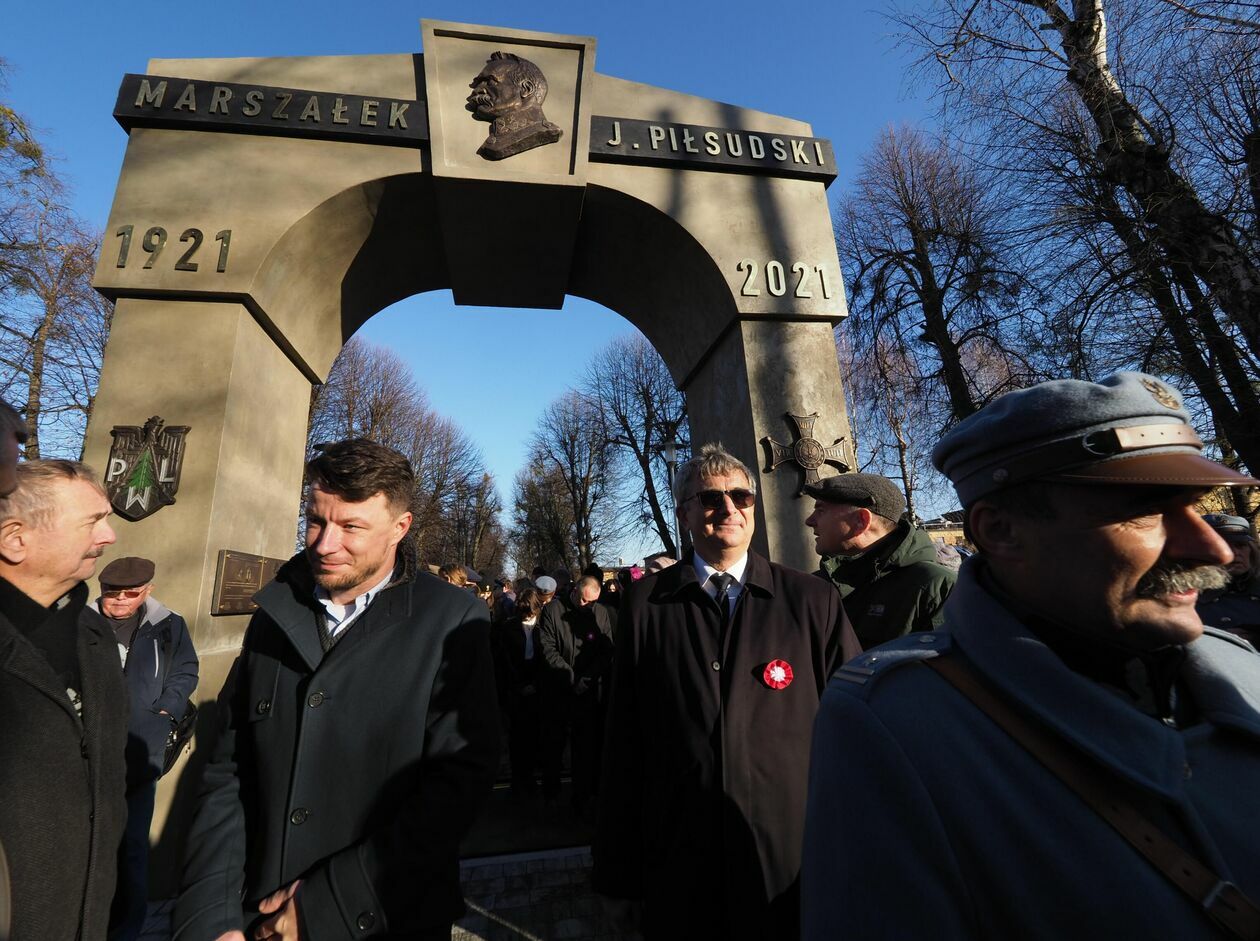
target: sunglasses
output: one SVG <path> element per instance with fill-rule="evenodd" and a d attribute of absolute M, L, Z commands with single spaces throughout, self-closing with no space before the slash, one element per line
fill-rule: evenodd
<path fill-rule="evenodd" d="M 747 509 L 755 503 L 755 492 L 745 488 L 736 488 L 728 490 L 708 489 L 692 494 L 687 500 L 697 499 L 705 509 L 720 510 L 725 508 L 725 500 L 728 496 L 736 509 Z"/>
<path fill-rule="evenodd" d="M 136 589 L 111 589 L 102 591 L 102 595 L 107 598 L 130 600 L 140 597 L 145 592 L 144 588 Z"/>

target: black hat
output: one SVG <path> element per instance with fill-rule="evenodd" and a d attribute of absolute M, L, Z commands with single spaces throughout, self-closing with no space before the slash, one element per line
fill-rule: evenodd
<path fill-rule="evenodd" d="M 889 479 L 880 475 L 857 473 L 843 473 L 804 487 L 803 492 L 821 501 L 855 506 L 869 509 L 872 513 L 893 521 L 899 520 L 905 508 L 905 499 L 901 490 Z"/>
<path fill-rule="evenodd" d="M 112 561 L 100 572 L 99 579 L 100 585 L 118 588 L 130 588 L 145 585 L 152 581 L 155 571 L 155 564 L 150 560 L 138 557 L 123 557 Z"/>

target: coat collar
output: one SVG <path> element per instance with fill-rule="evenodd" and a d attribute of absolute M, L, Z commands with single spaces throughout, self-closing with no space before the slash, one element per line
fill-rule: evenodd
<path fill-rule="evenodd" d="M 1100 685 L 1072 671 L 978 580 L 979 558 L 965 561 L 946 609 L 945 625 L 958 647 L 994 687 L 1064 739 L 1125 778 L 1172 801 L 1180 798 L 1184 784 L 1185 745 L 1181 734 L 1123 702 Z M 1213 633 L 1188 646 L 1183 678 L 1206 721 L 1230 726 L 1260 739 L 1260 656 L 1248 655 L 1233 643 Z"/>
<path fill-rule="evenodd" d="M 656 580 L 651 592 L 654 599 L 664 602 L 672 601 L 676 596 L 685 597 L 689 593 L 699 590 L 706 597 L 695 571 L 695 551 L 689 548 L 677 563 L 647 578 Z M 745 590 L 751 590 L 753 594 L 768 598 L 774 596 L 774 581 L 768 560 L 749 549 L 743 584 Z"/>
<path fill-rule="evenodd" d="M 312 672 L 318 667 L 324 656 L 313 618 L 323 617 L 322 609 L 314 597 L 315 581 L 305 553 L 300 551 L 279 569 L 274 580 L 255 593 L 253 599 L 264 613 L 281 629 Z M 415 552 L 410 539 L 404 539 L 399 548 L 394 577 L 380 592 L 369 610 L 361 615 L 355 627 L 356 636 L 375 631 L 410 614 L 411 592 L 390 590 L 415 580 L 417 567 Z M 346 645 L 352 639 L 349 635 L 338 646 Z M 369 623 L 368 612 L 378 612 Z"/>
<path fill-rule="evenodd" d="M 64 688 L 45 658 L 24 634 L 4 616 L 0 616 L 0 670 L 29 685 L 51 699 L 76 722 L 80 720 Z M 104 643 L 115 645 L 111 631 L 102 617 L 93 610 L 84 608 L 89 591 L 86 583 L 81 582 L 68 593 L 70 604 L 79 608 L 76 616 L 79 627 L 76 637 L 76 648 L 82 685 L 89 683 L 89 648 Z M 87 690 L 79 690 L 80 696 L 87 701 Z"/>

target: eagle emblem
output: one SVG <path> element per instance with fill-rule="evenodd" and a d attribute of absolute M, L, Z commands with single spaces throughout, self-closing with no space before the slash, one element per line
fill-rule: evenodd
<path fill-rule="evenodd" d="M 162 418 L 153 415 L 143 426 L 116 426 L 110 431 L 113 438 L 104 484 L 113 509 L 119 516 L 134 522 L 145 518 L 165 506 L 174 503 L 179 484 L 185 448 L 185 438 L 191 426 L 166 426 Z"/>

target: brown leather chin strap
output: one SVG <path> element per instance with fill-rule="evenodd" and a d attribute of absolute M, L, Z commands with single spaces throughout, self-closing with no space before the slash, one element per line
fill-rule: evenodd
<path fill-rule="evenodd" d="M 1184 850 L 1128 800 L 1123 787 L 1058 738 L 1023 717 L 1002 700 L 988 686 L 964 661 L 955 656 L 938 656 L 921 662 L 942 676 L 1090 806 L 1163 875 L 1201 908 L 1212 921 L 1235 937 L 1249 941 L 1260 939 L 1260 910 L 1243 892 Z"/>

